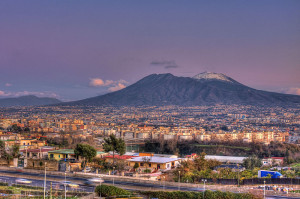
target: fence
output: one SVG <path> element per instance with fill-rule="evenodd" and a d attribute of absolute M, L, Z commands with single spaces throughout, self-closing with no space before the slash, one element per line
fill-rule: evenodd
<path fill-rule="evenodd" d="M 296 185 L 300 185 L 300 179 L 292 178 L 251 178 L 253 179 L 248 179 L 240 180 L 240 185 L 247 185 L 260 184 L 264 184 L 264 180 L 265 182 L 265 184 L 277 184 Z M 219 184 L 228 185 L 238 185 L 238 180 L 236 179 L 206 179 L 207 181 L 207 183 Z M 202 183 L 200 180 L 199 183 Z"/>

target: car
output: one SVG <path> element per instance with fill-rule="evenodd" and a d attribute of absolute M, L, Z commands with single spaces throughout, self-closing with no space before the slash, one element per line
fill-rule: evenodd
<path fill-rule="evenodd" d="M 65 186 L 68 186 L 74 188 L 78 188 L 79 186 L 79 185 L 70 181 L 62 181 L 59 183 Z"/>
<path fill-rule="evenodd" d="M 83 183 L 86 185 L 92 186 L 96 186 L 99 185 L 99 184 L 104 182 L 104 180 L 100 178 L 92 178 L 87 180 Z"/>
<path fill-rule="evenodd" d="M 17 183 L 28 184 L 32 183 L 32 181 L 27 179 L 19 178 L 14 181 Z"/>
<path fill-rule="evenodd" d="M 82 172 L 91 172 L 92 171 L 91 168 L 87 167 L 86 166 L 85 171 L 83 168 Z"/>

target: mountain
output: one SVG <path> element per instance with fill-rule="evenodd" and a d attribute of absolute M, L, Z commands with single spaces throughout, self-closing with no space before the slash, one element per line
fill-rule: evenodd
<path fill-rule="evenodd" d="M 78 101 L 63 103 L 60 105 L 93 106 L 108 106 L 106 105 L 119 106 L 158 105 L 180 105 L 185 106 L 204 105 L 227 104 L 260 105 L 276 106 L 287 105 L 300 105 L 300 96 L 277 93 L 258 90 L 248 87 L 223 74 L 215 73 L 209 73 L 205 72 L 192 77 L 178 77 L 171 74 L 154 74 L 147 76 L 135 83 L 121 90 L 103 95 Z"/>
<path fill-rule="evenodd" d="M 43 97 L 39 97 L 32 95 L 26 95 L 28 96 L 24 96 L 13 98 L 6 98 L 0 99 L 0 107 L 6 107 L 25 106 L 37 106 L 54 104 L 61 103 L 61 101 L 57 99 L 53 98 Z"/>

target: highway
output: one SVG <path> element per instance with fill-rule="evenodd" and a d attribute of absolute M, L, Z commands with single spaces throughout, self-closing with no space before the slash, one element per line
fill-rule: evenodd
<path fill-rule="evenodd" d="M 6 182 L 10 184 L 16 184 L 15 180 L 18 178 L 23 178 L 29 179 L 33 182 L 27 185 L 34 186 L 44 187 L 44 174 L 31 173 L 27 172 L 9 171 L 0 170 L 0 182 Z M 119 181 L 115 178 L 114 183 L 115 185 L 129 190 L 141 190 L 145 189 L 150 190 L 162 190 L 177 191 L 179 187 L 171 186 L 164 186 L 163 182 L 159 184 L 145 184 L 130 182 Z M 76 177 L 67 177 L 66 180 L 74 182 L 80 185 L 78 189 L 67 187 L 67 190 L 73 190 L 87 192 L 94 192 L 95 186 L 88 186 L 84 185 L 84 181 L 88 178 Z M 60 181 L 64 181 L 66 177 L 55 175 L 47 175 L 47 178 L 51 178 L 51 180 L 47 180 L 47 190 L 50 190 L 50 183 L 52 182 L 53 189 L 59 189 L 64 190 L 64 186 L 58 182 Z M 202 187 L 196 188 L 198 187 L 180 187 L 180 191 L 194 191 L 199 192 L 204 191 Z M 266 198 L 271 199 L 295 199 L 295 197 L 277 196 L 266 196 Z M 107 184 L 113 184 L 113 180 L 105 180 L 104 183 Z M 1 173 L 2 173 L 8 176 L 2 176 Z"/>

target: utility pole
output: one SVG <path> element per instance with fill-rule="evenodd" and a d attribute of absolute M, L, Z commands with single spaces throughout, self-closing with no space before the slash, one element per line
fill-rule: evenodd
<path fill-rule="evenodd" d="M 45 171 L 44 184 L 44 199 L 45 199 L 46 195 L 46 170 L 47 162 L 45 162 Z"/>

